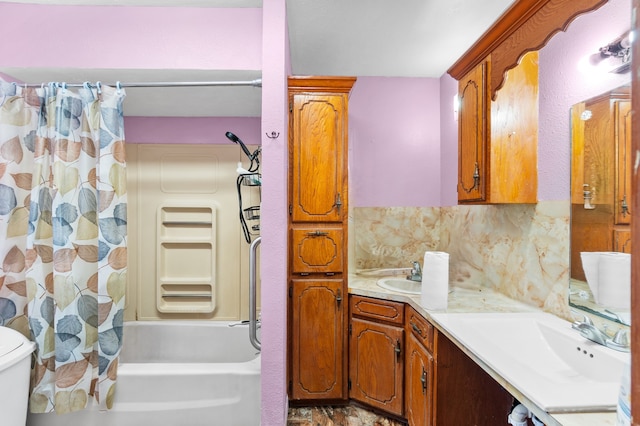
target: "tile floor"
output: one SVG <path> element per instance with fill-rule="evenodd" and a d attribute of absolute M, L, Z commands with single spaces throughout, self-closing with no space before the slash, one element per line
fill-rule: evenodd
<path fill-rule="evenodd" d="M 312 407 L 290 408 L 289 410 L 287 426 L 406 426 L 406 424 L 395 420 L 389 419 L 356 406 L 332 407 L 327 406 L 325 407 Z"/>

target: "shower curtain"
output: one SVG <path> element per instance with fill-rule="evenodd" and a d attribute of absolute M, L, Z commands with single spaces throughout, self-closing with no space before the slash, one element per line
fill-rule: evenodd
<path fill-rule="evenodd" d="M 30 411 L 64 413 L 83 409 L 93 395 L 102 408 L 111 408 L 115 386 L 118 355 L 121 347 L 126 273 L 127 236 L 125 149 L 122 110 L 124 91 L 119 88 L 86 85 L 75 92 L 65 85 L 51 84 L 38 88 L 21 87 L 11 83 L 0 82 L 0 263 L 0 324 L 19 330 L 36 342 L 35 363 L 32 373 Z"/>

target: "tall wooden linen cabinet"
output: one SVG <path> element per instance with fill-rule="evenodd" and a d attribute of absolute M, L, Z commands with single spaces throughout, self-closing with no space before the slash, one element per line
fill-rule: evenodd
<path fill-rule="evenodd" d="M 288 267 L 289 289 L 288 324 L 288 355 L 289 397 L 291 401 L 334 400 L 347 400 L 347 357 L 343 355 L 347 348 L 347 318 L 348 306 L 347 263 L 348 175 L 347 149 L 348 145 L 348 97 L 356 78 L 351 77 L 290 77 L 288 81 L 289 95 L 289 185 Z"/>

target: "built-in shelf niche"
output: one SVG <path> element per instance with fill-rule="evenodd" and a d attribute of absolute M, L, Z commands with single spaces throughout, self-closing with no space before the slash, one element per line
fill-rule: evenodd
<path fill-rule="evenodd" d="M 216 224 L 216 206 L 196 204 L 165 205 L 158 208 L 157 249 L 157 309 L 164 313 L 212 313 L 216 306 L 215 294 Z"/>

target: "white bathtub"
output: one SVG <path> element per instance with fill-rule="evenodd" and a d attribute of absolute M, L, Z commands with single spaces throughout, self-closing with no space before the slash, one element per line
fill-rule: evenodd
<path fill-rule="evenodd" d="M 101 413 L 95 406 L 83 411 L 63 415 L 45 414 L 29 414 L 27 426 L 140 426 L 144 425 L 165 426 L 234 426 L 251 426 L 260 424 L 260 357 L 248 341 L 248 326 L 229 327 L 229 322 L 195 321 L 147 321 L 125 323 L 123 348 L 118 369 L 117 388 L 113 409 Z"/>

